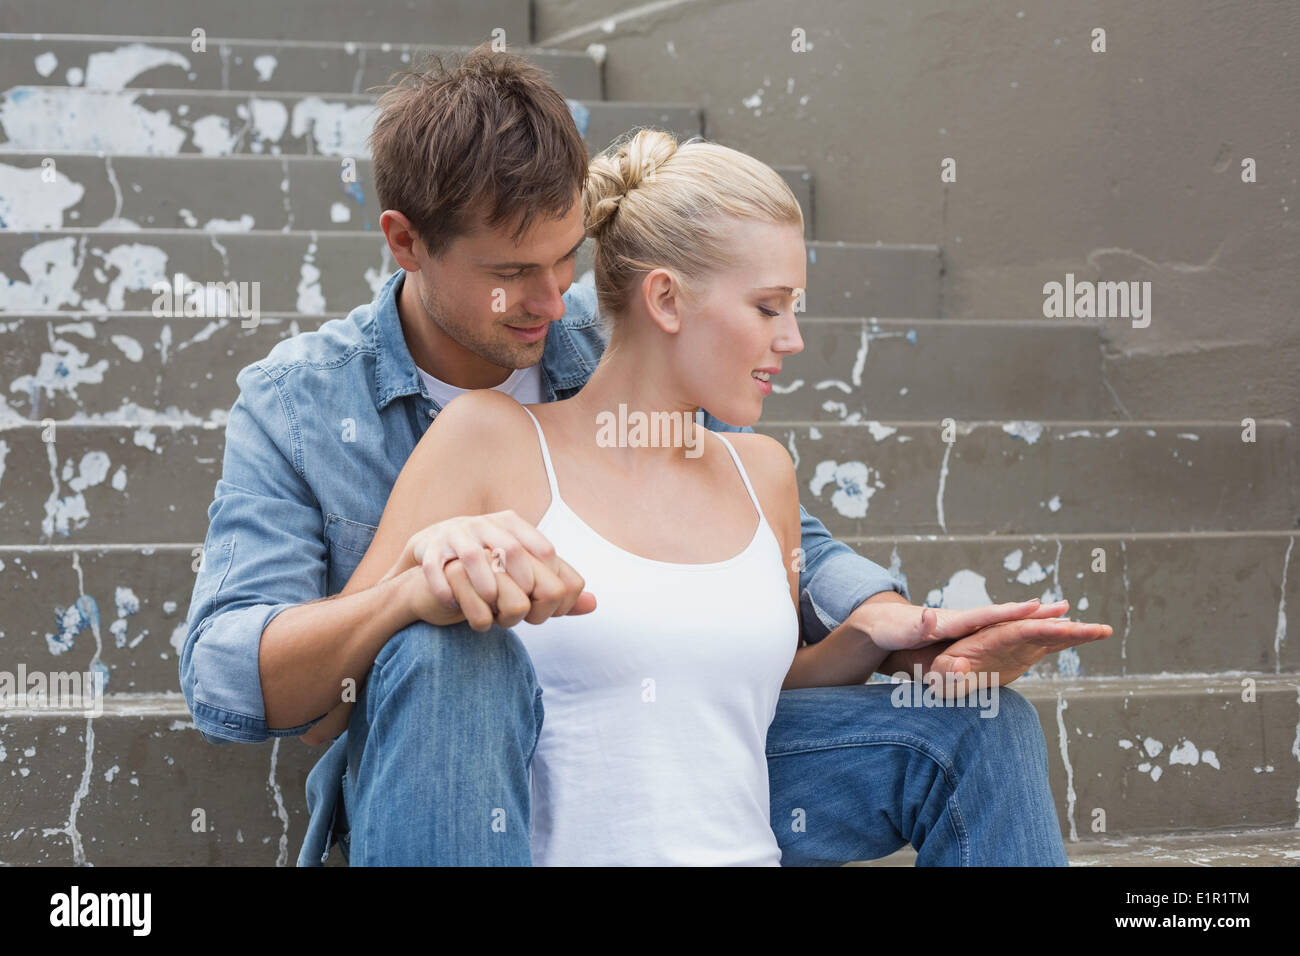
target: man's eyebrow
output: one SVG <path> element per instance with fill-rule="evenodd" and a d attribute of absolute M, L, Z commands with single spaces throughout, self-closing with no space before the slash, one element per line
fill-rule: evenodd
<path fill-rule="evenodd" d="M 487 268 L 498 269 L 521 269 L 534 267 L 541 264 L 529 262 L 485 262 L 480 260 L 476 260 L 476 264 Z M 586 238 L 585 233 L 563 258 L 567 258 L 575 253 L 581 246 Z"/>

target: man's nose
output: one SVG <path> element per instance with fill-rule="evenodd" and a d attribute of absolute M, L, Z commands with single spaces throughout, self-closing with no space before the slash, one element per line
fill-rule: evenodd
<path fill-rule="evenodd" d="M 540 319 L 554 321 L 562 318 L 567 310 L 562 297 L 562 290 L 568 286 L 561 287 L 558 277 L 553 273 L 546 273 L 529 286 L 529 293 L 523 305 L 528 313 Z"/>

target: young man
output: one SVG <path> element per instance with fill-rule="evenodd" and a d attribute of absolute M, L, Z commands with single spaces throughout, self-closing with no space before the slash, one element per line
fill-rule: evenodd
<path fill-rule="evenodd" d="M 440 409 L 465 388 L 498 388 L 525 404 L 570 397 L 582 387 L 605 347 L 591 287 L 570 284 L 583 230 L 580 195 L 588 154 L 566 104 L 542 72 L 515 55 L 478 48 L 451 71 L 437 64 L 385 95 L 371 143 L 382 228 L 399 268 L 367 306 L 275 346 L 264 359 L 241 370 L 184 647 L 179 664 L 181 684 L 198 729 L 212 742 L 254 742 L 292 734 L 316 743 L 338 737 L 308 778 L 310 824 L 298 865 L 320 865 L 337 839 L 353 864 L 529 864 L 529 764 L 543 720 L 541 690 L 518 638 L 488 620 L 496 590 L 482 548 L 504 547 L 516 556 L 506 570 L 531 601 L 530 621 L 575 608 L 582 583 L 540 535 L 511 512 L 454 519 L 413 535 L 431 568 L 453 584 L 454 601 L 441 603 L 420 566 L 356 593 L 338 596 L 366 551 L 402 465 Z M 1003 688 L 997 717 L 980 720 L 977 708 L 895 708 L 885 684 L 785 690 L 767 739 L 772 823 L 786 863 L 823 864 L 877 858 L 912 842 L 922 864 L 1053 864 L 1067 862 L 1049 788 L 1044 740 L 1034 710 L 1020 695 Z M 840 544 L 805 510 L 802 519 L 801 613 L 810 642 L 885 601 L 895 605 L 862 640 L 864 671 L 987 670 L 1011 681 L 1049 651 L 1096 638 L 1092 626 L 1051 619 L 1064 608 L 1011 606 L 923 614 L 889 572 Z M 886 654 L 927 627 L 950 642 Z M 356 692 L 346 732 L 325 716 Z M 476 623 L 446 624 L 448 606 L 460 606 Z M 709 429 L 736 430 L 706 415 Z"/>

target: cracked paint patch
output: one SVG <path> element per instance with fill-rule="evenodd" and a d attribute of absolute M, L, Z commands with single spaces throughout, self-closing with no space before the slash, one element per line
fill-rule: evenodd
<path fill-rule="evenodd" d="M 851 518 L 862 518 L 867 514 L 870 498 L 885 485 L 876 471 L 860 461 L 839 463 L 833 460 L 825 460 L 818 463 L 809 487 L 813 494 L 820 497 L 824 488 L 833 483 L 836 489 L 831 497 L 831 504 L 840 515 Z"/>
<path fill-rule="evenodd" d="M 1063 721 L 1063 713 L 1068 707 L 1068 703 L 1059 692 L 1057 696 L 1056 718 L 1058 733 L 1059 751 L 1066 773 L 1067 817 L 1069 825 L 1069 837 L 1072 843 L 1078 841 L 1077 827 L 1075 817 L 1076 794 L 1073 784 L 1074 772 L 1069 754 L 1068 743 L 1068 732 Z"/>
<path fill-rule="evenodd" d="M 950 576 L 947 583 L 940 588 L 932 589 L 927 595 L 925 604 L 930 607 L 959 610 L 995 603 L 990 599 L 986 586 L 986 577 L 971 569 L 961 569 Z"/>
<path fill-rule="evenodd" d="M 65 213 L 83 199 L 85 188 L 54 167 L 52 181 L 46 182 L 43 177 L 47 174 L 41 166 L 26 168 L 0 163 L 0 229 L 30 231 L 63 229 Z"/>

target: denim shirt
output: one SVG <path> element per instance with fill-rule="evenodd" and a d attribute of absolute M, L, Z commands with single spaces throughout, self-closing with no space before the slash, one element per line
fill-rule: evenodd
<path fill-rule="evenodd" d="M 265 358 L 241 369 L 236 379 L 240 392 L 228 416 L 222 473 L 208 512 L 209 525 L 187 618 L 187 633 L 179 661 L 180 685 L 197 728 L 210 743 L 261 742 L 273 737 L 300 736 L 326 715 L 294 728 L 267 728 L 259 672 L 259 647 L 263 630 L 282 610 L 341 592 L 368 548 L 400 470 L 440 408 L 427 395 L 403 336 L 396 300 L 406 272 L 399 269 L 387 280 L 372 302 L 314 330 L 277 343 Z M 803 561 L 799 587 L 804 636 L 810 643 L 822 639 L 868 597 L 891 588 L 908 598 L 905 582 L 831 537 L 822 524 L 801 507 Z M 576 395 L 593 373 L 607 342 L 599 319 L 594 287 L 574 282 L 563 295 L 567 314 L 549 327 L 540 364 L 545 402 Z M 336 787 L 346 760 L 345 731 L 313 771 Z M 308 840 L 328 852 L 328 832 L 314 813 Z M 753 431 L 720 422 L 705 411 L 702 423 L 713 431 Z M 303 847 L 303 860 L 314 863 L 319 850 Z M 328 803 L 334 799 L 327 785 L 316 794 Z"/>

